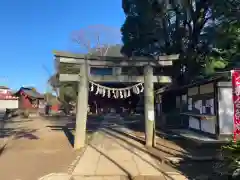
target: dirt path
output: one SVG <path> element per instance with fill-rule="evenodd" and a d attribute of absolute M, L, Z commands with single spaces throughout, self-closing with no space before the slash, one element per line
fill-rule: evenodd
<path fill-rule="evenodd" d="M 5 123 L 3 131 L 7 137 L 2 136 L 0 139 L 0 145 L 4 143 L 12 134 L 15 134 L 15 138 L 13 140 L 9 139 L 5 148 L 0 151 L 0 179 L 5 180 L 36 180 L 40 177 L 50 173 L 57 172 L 67 172 L 68 167 L 75 158 L 76 154 L 70 144 L 64 133 L 61 131 L 54 131 L 47 127 L 51 122 L 45 120 L 40 118 L 34 118 L 33 120 L 23 121 L 20 119 L 6 123 Z"/>

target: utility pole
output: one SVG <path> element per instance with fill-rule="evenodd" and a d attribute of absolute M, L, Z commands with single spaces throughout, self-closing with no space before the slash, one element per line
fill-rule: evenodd
<path fill-rule="evenodd" d="M 144 67 L 144 98 L 145 104 L 144 102 L 145 126 L 145 144 L 147 147 L 151 147 L 154 146 L 155 136 L 155 124 L 154 97 L 153 71 L 153 67 L 152 67 L 149 65 L 148 65 Z"/>

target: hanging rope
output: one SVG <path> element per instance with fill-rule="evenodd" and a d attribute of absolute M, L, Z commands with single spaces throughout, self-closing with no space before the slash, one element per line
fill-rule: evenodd
<path fill-rule="evenodd" d="M 91 88 L 90 86 L 90 91 L 93 92 L 95 91 L 95 94 L 98 95 L 98 94 L 103 96 L 104 98 L 107 95 L 108 98 L 111 98 L 112 96 L 117 99 L 120 98 L 126 98 L 131 96 L 131 92 L 133 92 L 135 94 L 139 94 L 144 91 L 143 83 L 138 83 L 132 86 L 127 87 L 123 88 L 112 88 L 98 84 L 92 81 L 89 81 Z"/>

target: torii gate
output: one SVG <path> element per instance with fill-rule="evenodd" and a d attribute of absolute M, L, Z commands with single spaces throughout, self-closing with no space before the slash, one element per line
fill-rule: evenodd
<path fill-rule="evenodd" d="M 163 83 L 171 83 L 171 76 L 153 76 L 153 67 L 162 66 L 171 66 L 173 60 L 177 60 L 180 56 L 178 55 L 159 56 L 154 58 L 138 57 L 133 57 L 129 59 L 125 57 L 113 57 L 86 55 L 68 53 L 66 52 L 54 51 L 55 60 L 60 82 L 71 82 L 69 81 L 79 82 L 78 89 L 77 111 L 76 114 L 76 130 L 75 135 L 74 148 L 77 149 L 84 147 L 85 143 L 86 133 L 86 125 L 87 117 L 89 80 L 97 82 L 140 82 L 144 83 L 144 103 L 145 125 L 145 145 L 150 147 L 154 145 L 155 130 L 154 96 L 154 88 L 153 86 L 154 82 Z M 122 67 L 141 67 L 142 65 L 144 68 L 144 76 L 130 76 L 122 75 L 121 70 Z M 80 69 L 80 74 L 62 74 L 59 71 L 60 63 L 71 64 Z M 103 67 L 107 68 L 112 67 L 113 69 L 113 75 L 94 75 L 90 74 L 90 67 Z"/>

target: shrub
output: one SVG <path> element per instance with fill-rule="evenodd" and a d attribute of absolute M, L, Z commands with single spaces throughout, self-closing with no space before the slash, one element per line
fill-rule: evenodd
<path fill-rule="evenodd" d="M 222 146 L 222 153 L 223 161 L 217 164 L 216 168 L 214 169 L 218 171 L 217 172 L 224 176 L 228 176 L 228 179 L 240 179 L 240 141 L 234 142 L 235 141 L 231 141 L 229 144 Z"/>
<path fill-rule="evenodd" d="M 237 142 L 232 141 L 227 145 L 222 147 L 222 150 L 225 162 L 226 162 L 227 168 L 228 169 L 230 173 L 234 173 L 236 170 L 240 169 L 240 141 L 235 141 Z"/>

